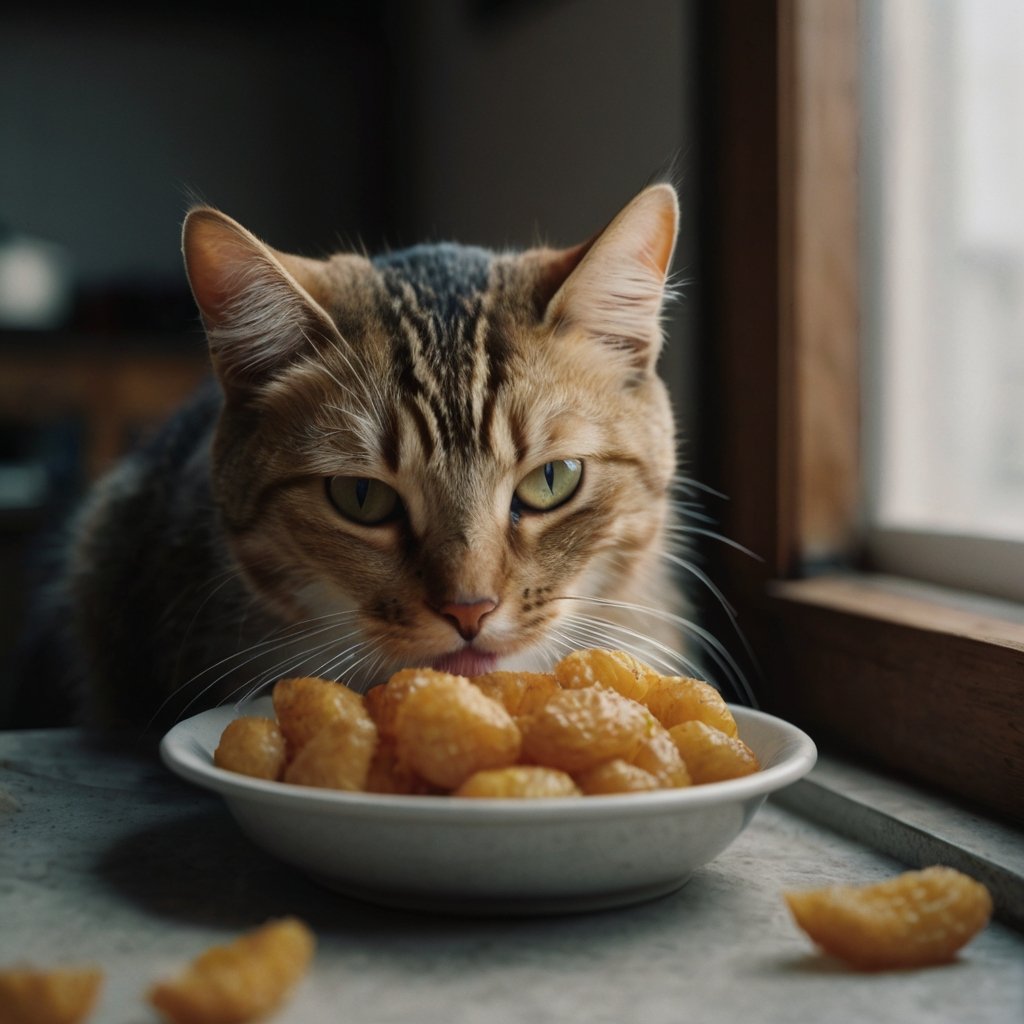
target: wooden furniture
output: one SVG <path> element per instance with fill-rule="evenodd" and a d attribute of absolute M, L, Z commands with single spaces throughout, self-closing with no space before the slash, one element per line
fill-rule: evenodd
<path fill-rule="evenodd" d="M 730 498 L 721 515 L 721 533 L 759 556 L 759 561 L 728 547 L 709 552 L 707 569 L 732 603 L 755 656 L 750 669 L 762 706 L 805 727 L 817 739 L 1017 822 L 1024 821 L 1024 717 L 1022 606 L 993 611 L 993 601 L 889 579 L 873 572 L 863 541 L 859 363 L 863 349 L 858 290 L 858 3 L 854 0 L 727 0 L 704 9 L 706 140 L 702 234 L 709 257 L 704 393 L 714 396 L 701 440 L 701 479 Z M 711 623 L 716 635 L 734 636 L 730 621 Z"/>
<path fill-rule="evenodd" d="M 77 336 L 20 334 L 9 338 L 0 351 L 0 420 L 28 428 L 67 418 L 80 420 L 83 433 L 84 479 L 94 479 L 114 462 L 133 441 L 166 417 L 210 371 L 205 345 L 201 337 L 178 336 L 168 339 L 133 339 L 130 345 L 84 335 Z"/>

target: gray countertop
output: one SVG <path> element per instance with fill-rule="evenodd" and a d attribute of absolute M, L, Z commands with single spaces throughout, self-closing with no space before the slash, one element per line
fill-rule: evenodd
<path fill-rule="evenodd" d="M 517 919 L 467 919 L 406 913 L 357 903 L 323 889 L 257 849 L 240 833 L 219 799 L 176 780 L 159 764 L 154 750 L 72 731 L 0 733 L 0 966 L 27 961 L 41 966 L 92 961 L 106 969 L 106 983 L 94 1024 L 155 1024 L 143 995 L 151 980 L 176 972 L 207 946 L 225 941 L 273 916 L 297 914 L 315 930 L 319 946 L 312 970 L 275 1023 L 341 1021 L 351 1024 L 501 1022 L 560 1022 L 666 1024 L 713 1022 L 1014 1022 L 1024 1021 L 1024 936 L 994 922 L 947 967 L 862 975 L 817 952 L 791 922 L 780 893 L 789 888 L 883 879 L 906 867 L 769 801 L 733 845 L 673 895 L 625 909 L 571 916 Z"/>

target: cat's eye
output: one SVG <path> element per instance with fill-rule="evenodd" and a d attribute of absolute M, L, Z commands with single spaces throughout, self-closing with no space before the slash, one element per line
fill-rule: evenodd
<path fill-rule="evenodd" d="M 396 491 L 387 484 L 373 478 L 338 476 L 327 479 L 327 492 L 331 502 L 340 513 L 354 522 L 364 525 L 376 525 L 391 519 L 401 506 Z"/>
<path fill-rule="evenodd" d="M 582 462 L 578 460 L 564 459 L 545 463 L 535 468 L 521 480 L 515 491 L 515 496 L 521 504 L 527 508 L 539 511 L 546 511 L 557 507 L 569 499 L 577 489 L 582 478 Z"/>

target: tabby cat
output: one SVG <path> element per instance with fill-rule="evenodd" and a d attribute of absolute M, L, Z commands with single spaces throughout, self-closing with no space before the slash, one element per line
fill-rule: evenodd
<path fill-rule="evenodd" d="M 77 521 L 59 611 L 72 636 L 77 695 L 62 716 L 53 696 L 33 685 L 30 696 L 47 701 L 50 720 L 69 716 L 160 729 L 209 705 L 246 698 L 285 674 L 324 675 L 363 690 L 404 665 L 429 665 L 468 676 L 498 667 L 541 668 L 574 646 L 627 648 L 661 666 L 682 670 L 681 603 L 668 553 L 676 441 L 667 390 L 656 373 L 668 271 L 677 235 L 678 205 L 671 186 L 644 189 L 592 240 L 566 250 L 540 248 L 509 254 L 450 244 L 429 245 L 369 258 L 349 253 L 318 260 L 277 252 L 223 213 L 202 206 L 188 213 L 182 238 L 186 270 L 207 333 L 215 380 L 160 432 L 97 487 Z"/>

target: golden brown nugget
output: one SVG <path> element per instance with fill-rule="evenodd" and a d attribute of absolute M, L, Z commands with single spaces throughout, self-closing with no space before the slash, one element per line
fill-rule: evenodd
<path fill-rule="evenodd" d="M 503 706 L 483 693 L 466 678 L 433 672 L 430 677 L 412 686 L 399 705 L 395 722 L 398 758 L 417 774 L 434 785 L 448 790 L 454 789 L 477 770 L 510 766 L 518 759 L 521 743 L 520 729 Z"/>
<path fill-rule="evenodd" d="M 315 677 L 281 679 L 273 688 L 272 699 L 278 724 L 287 741 L 290 756 L 294 756 L 316 733 L 330 722 L 359 713 L 367 714 L 362 696 L 341 683 Z"/>
<path fill-rule="evenodd" d="M 435 787 L 430 786 L 398 758 L 395 739 L 391 737 L 384 737 L 379 740 L 370 764 L 365 786 L 366 791 L 372 793 L 406 795 L 421 795 L 435 792 Z"/>
<path fill-rule="evenodd" d="M 644 740 L 631 760 L 633 765 L 652 775 L 660 788 L 678 788 L 691 786 L 692 780 L 686 764 L 677 746 L 668 730 L 656 721 L 651 723 L 649 735 Z"/>
<path fill-rule="evenodd" d="M 698 720 L 682 722 L 668 730 L 680 753 L 693 783 L 704 784 L 746 776 L 760 770 L 758 759 L 747 745 L 737 737 L 730 736 Z"/>
<path fill-rule="evenodd" d="M 624 651 L 593 648 L 571 652 L 554 666 L 554 676 L 563 688 L 572 689 L 600 685 L 608 687 L 630 699 L 640 701 L 657 675 L 653 670 Z"/>
<path fill-rule="evenodd" d="M 504 671 L 498 670 L 479 676 L 473 677 L 469 680 L 486 695 L 499 702 L 515 719 L 537 712 L 560 687 L 553 674 L 543 673 Z"/>
<path fill-rule="evenodd" d="M 923 870 L 907 872 L 884 882 L 860 887 L 844 886 L 785 893 L 784 897 L 797 924 L 825 951 L 864 971 L 919 967 L 947 962 L 988 923 L 993 908 L 989 891 L 980 883 L 948 867 L 931 867 Z"/>
<path fill-rule="evenodd" d="M 149 1001 L 170 1024 L 244 1024 L 268 1015 L 281 1005 L 308 970 L 315 948 L 315 937 L 305 924 L 294 918 L 286 918 L 266 924 L 229 944 L 214 947 L 201 954 L 179 977 L 152 985 L 148 995 Z"/>
<path fill-rule="evenodd" d="M 364 695 L 364 705 L 368 713 L 373 720 L 378 729 L 378 734 L 383 737 L 385 733 L 382 724 L 386 714 L 384 706 L 387 700 L 386 691 L 386 684 L 379 684 L 368 690 Z M 388 733 L 393 736 L 393 729 Z"/>
<path fill-rule="evenodd" d="M 645 739 L 651 735 L 653 720 L 646 708 L 610 689 L 598 686 L 562 690 L 553 695 L 540 711 L 523 720 L 523 756 L 526 761 L 560 769 L 571 774 L 581 773 L 613 758 L 632 759 Z"/>
<path fill-rule="evenodd" d="M 613 759 L 577 775 L 576 780 L 582 792 L 587 796 L 608 795 L 655 790 L 661 788 L 657 779 L 649 772 L 635 765 L 621 759 Z"/>
<path fill-rule="evenodd" d="M 303 745 L 285 770 L 284 781 L 294 784 L 358 792 L 365 788 L 377 743 L 377 730 L 369 715 L 364 712 L 333 721 L 317 732 L 315 736 Z"/>
<path fill-rule="evenodd" d="M 451 795 L 456 797 L 475 798 L 497 798 L 501 799 L 518 798 L 536 799 L 581 796 L 580 790 L 569 775 L 558 770 L 537 766 L 517 765 L 505 768 L 484 770 L 474 773 Z"/>
<path fill-rule="evenodd" d="M 386 683 L 371 688 L 364 697 L 366 707 L 377 726 L 379 735 L 384 738 L 395 738 L 398 709 L 412 689 L 434 678 L 448 675 L 429 668 L 407 668 L 394 673 Z"/>
<path fill-rule="evenodd" d="M 258 778 L 277 780 L 281 778 L 286 764 L 286 742 L 283 734 L 275 721 L 264 717 L 244 716 L 231 721 L 224 730 L 214 754 L 214 764 L 221 768 Z"/>
<path fill-rule="evenodd" d="M 684 677 L 660 676 L 650 686 L 644 699 L 645 704 L 665 727 L 670 728 L 685 721 L 698 720 L 730 736 L 737 736 L 737 726 L 730 710 L 719 692 L 711 685 L 700 680 Z"/>
<path fill-rule="evenodd" d="M 4 1024 L 79 1024 L 86 1019 L 96 1005 L 103 981 L 103 972 L 98 968 L 89 966 L 42 969 L 25 966 L 0 970 L 0 1021 Z"/>

